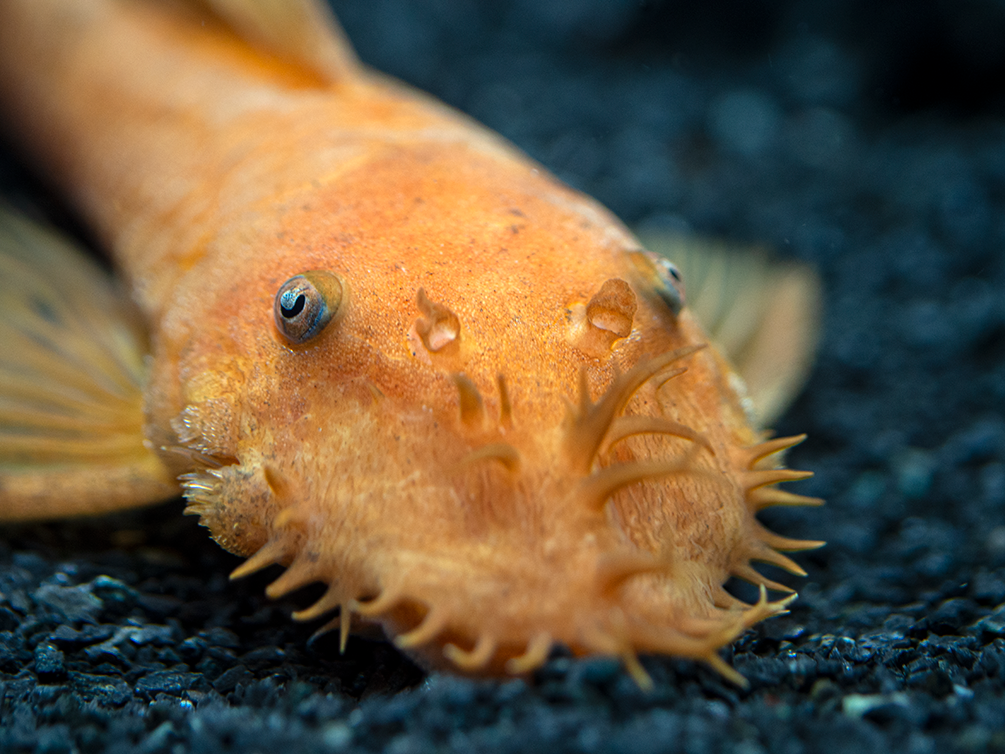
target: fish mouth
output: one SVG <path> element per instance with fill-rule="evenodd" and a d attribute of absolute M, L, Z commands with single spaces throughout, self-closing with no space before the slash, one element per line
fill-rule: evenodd
<path fill-rule="evenodd" d="M 265 485 L 277 501 L 259 523 L 267 536 L 230 578 L 241 578 L 278 562 L 287 568 L 266 590 L 275 599 L 318 580 L 329 586 L 321 598 L 292 617 L 307 621 L 338 611 L 317 633 L 338 630 L 343 650 L 353 618 L 381 624 L 398 646 L 433 666 L 447 665 L 462 673 L 522 675 L 541 665 L 557 642 L 577 653 L 616 655 L 642 687 L 650 683 L 637 658 L 637 652 L 656 652 L 702 660 L 741 685 L 743 679 L 715 653 L 751 624 L 784 611 L 791 597 L 769 603 L 765 589 L 792 590 L 759 574 L 749 562 L 763 560 L 798 574 L 805 572 L 778 550 L 808 549 L 823 543 L 780 538 L 757 523 L 753 513 L 767 505 L 819 504 L 817 500 L 774 489 L 774 483 L 804 478 L 806 472 L 761 468 L 761 462 L 803 439 L 783 438 L 740 449 L 728 449 L 691 427 L 662 416 L 624 413 L 644 384 L 658 388 L 687 370 L 682 365 L 705 347 L 698 344 L 646 358 L 614 378 L 597 400 L 591 396 L 585 371 L 580 372 L 577 399 L 566 401 L 564 417 L 555 431 L 559 439 L 557 455 L 542 461 L 513 437 L 514 412 L 504 378 L 499 378 L 499 418 L 489 419 L 481 394 L 469 377 L 454 375 L 461 425 L 487 440 L 458 458 L 446 472 L 460 477 L 484 470 L 513 478 L 513 488 L 535 486 L 541 525 L 532 538 L 509 520 L 503 536 L 475 541 L 425 542 L 423 546 L 363 548 L 349 540 L 331 541 L 331 521 L 319 526 L 315 509 L 295 498 L 276 469 L 264 468 Z M 608 505 L 621 491 L 674 478 L 703 479 L 707 488 L 731 484 L 720 471 L 723 466 L 736 467 L 734 533 L 718 566 L 690 562 L 669 548 L 646 550 L 627 536 Z M 204 469 L 184 478 L 190 512 L 205 516 L 221 500 L 220 481 L 237 472 L 225 467 Z M 618 444 L 638 438 L 669 437 L 683 450 L 665 457 L 614 460 Z M 730 574 L 759 584 L 762 594 L 756 605 L 743 604 L 721 587 Z M 545 494 L 549 508 L 542 511 L 540 496 Z"/>

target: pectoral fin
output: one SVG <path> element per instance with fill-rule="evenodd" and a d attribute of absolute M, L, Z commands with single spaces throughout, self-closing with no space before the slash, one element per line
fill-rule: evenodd
<path fill-rule="evenodd" d="M 680 235 L 641 232 L 640 237 L 647 248 L 670 259 L 679 268 L 685 287 L 686 303 L 744 380 L 754 407 L 755 419 L 760 426 L 767 426 L 777 419 L 797 396 L 807 378 L 815 356 L 819 333 L 822 297 L 819 279 L 813 270 L 802 264 L 772 261 L 763 250 L 730 248 L 724 245 Z"/>
<path fill-rule="evenodd" d="M 5 208 L 0 208 L 0 522 L 91 514 L 154 503 L 178 494 L 178 487 L 156 455 L 144 444 L 142 391 L 146 381 L 145 340 L 138 318 L 108 275 L 70 243 Z"/>

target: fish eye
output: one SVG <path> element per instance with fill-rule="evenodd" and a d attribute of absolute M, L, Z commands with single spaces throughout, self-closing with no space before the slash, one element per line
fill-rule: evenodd
<path fill-rule="evenodd" d="M 685 295 L 683 278 L 678 268 L 668 259 L 661 257 L 655 257 L 654 263 L 660 284 L 659 294 L 676 315 L 683 308 L 685 301 Z"/>
<path fill-rule="evenodd" d="M 274 316 L 277 329 L 288 342 L 294 345 L 303 344 L 317 337 L 332 320 L 338 318 L 345 308 L 346 288 L 342 278 L 333 272 L 322 270 L 312 270 L 292 277 L 279 288 L 274 301 Z"/>
<path fill-rule="evenodd" d="M 682 275 L 676 265 L 666 258 L 649 251 L 633 251 L 628 254 L 645 284 L 671 311 L 675 316 L 679 314 L 685 303 L 685 289 Z"/>

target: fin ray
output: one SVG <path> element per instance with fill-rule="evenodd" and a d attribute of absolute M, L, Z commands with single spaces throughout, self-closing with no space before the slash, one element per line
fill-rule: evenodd
<path fill-rule="evenodd" d="M 131 307 L 106 274 L 72 245 L 7 209 L 0 206 L 0 386 L 0 522 L 97 513 L 158 502 L 177 494 L 178 488 L 159 459 L 145 444 L 143 406 L 145 338 Z"/>
<path fill-rule="evenodd" d="M 822 294 L 819 278 L 808 265 L 773 260 L 761 249 L 735 250 L 723 244 L 679 234 L 642 229 L 639 236 L 647 248 L 673 261 L 682 273 L 687 297 L 686 304 L 734 366 L 746 384 L 757 422 L 763 427 L 772 424 L 795 399 L 809 375 L 819 338 Z"/>

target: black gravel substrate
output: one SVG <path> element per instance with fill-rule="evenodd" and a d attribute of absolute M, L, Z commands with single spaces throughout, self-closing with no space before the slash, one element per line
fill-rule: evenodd
<path fill-rule="evenodd" d="M 790 455 L 791 466 L 817 471 L 798 491 L 828 499 L 825 509 L 772 511 L 764 517 L 788 536 L 828 539 L 827 548 L 797 557 L 809 572 L 791 614 L 751 630 L 726 654 L 752 685 L 742 692 L 695 663 L 644 658 L 657 687 L 643 694 L 613 660 L 574 661 L 558 654 L 529 682 L 469 681 L 420 671 L 385 643 L 354 638 L 342 657 L 333 638 L 308 639 L 316 626 L 292 624 L 287 614 L 312 594 L 272 604 L 262 594 L 273 572 L 232 585 L 225 577 L 238 561 L 215 546 L 176 501 L 155 510 L 85 522 L 3 528 L 0 543 L 0 752 L 242 752 L 436 751 L 589 752 L 1005 752 L 1005 113 L 1005 6 L 994 0 L 811 1 L 445 0 L 345 0 L 337 10 L 365 60 L 443 98 L 500 131 L 569 182 L 601 199 L 631 224 L 685 229 L 742 243 L 761 242 L 818 267 L 826 290 L 823 343 L 809 386 L 777 429 L 811 437 Z M 49 202 L 8 151 L 0 165 L 0 187 L 8 198 Z"/>

